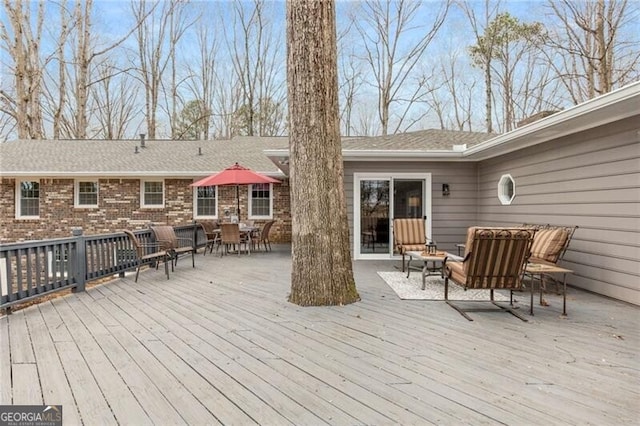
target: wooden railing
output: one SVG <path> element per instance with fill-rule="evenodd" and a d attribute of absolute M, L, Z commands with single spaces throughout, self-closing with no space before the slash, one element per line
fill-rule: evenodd
<path fill-rule="evenodd" d="M 23 242 L 0 245 L 0 309 L 9 311 L 11 306 L 37 299 L 62 290 L 83 291 L 87 282 L 93 281 L 118 274 L 124 277 L 124 271 L 138 267 L 134 249 L 125 233 L 118 233 L 84 236 L 81 229 L 75 228 L 69 238 Z M 207 239 L 199 225 L 194 224 L 175 226 L 176 233 L 180 237 L 194 238 L 196 248 L 203 247 Z M 141 240 L 151 242 L 155 237 L 149 229 L 134 232 Z"/>

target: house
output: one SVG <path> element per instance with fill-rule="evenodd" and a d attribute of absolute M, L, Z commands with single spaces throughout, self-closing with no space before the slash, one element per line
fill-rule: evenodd
<path fill-rule="evenodd" d="M 236 162 L 255 171 L 280 179 L 281 184 L 239 186 L 240 220 L 252 220 L 258 223 L 276 219 L 272 229 L 272 241 L 289 241 L 291 232 L 288 179 L 262 152 L 266 148 L 287 146 L 287 138 L 238 138 L 231 140 L 200 141 L 136 140 L 21 140 L 0 144 L 0 217 L 3 225 L 0 234 L 0 242 L 8 242 L 70 236 L 72 227 L 82 227 L 85 234 L 100 234 L 119 230 L 144 228 L 150 223 L 182 224 L 197 220 L 224 220 L 226 216 L 235 215 L 237 203 L 235 186 L 196 188 L 188 186 L 198 179 L 220 171 Z"/>
<path fill-rule="evenodd" d="M 497 136 L 476 133 L 430 130 L 388 136 L 344 139 L 345 190 L 354 259 L 376 259 L 393 257 L 391 217 L 424 217 L 428 234 L 440 248 L 451 251 L 462 240 L 469 225 L 515 225 L 533 223 L 578 226 L 563 264 L 576 272 L 567 279 L 571 285 L 640 305 L 640 83 L 633 84 Z M 235 189 L 226 187 L 199 192 L 188 185 L 196 179 L 218 171 L 236 162 L 284 181 L 263 192 L 243 189 L 240 220 L 267 217 L 276 219 L 276 234 L 281 241 L 288 241 L 291 232 L 288 187 L 288 142 L 286 138 L 235 138 L 230 141 L 146 141 L 144 149 L 139 141 L 16 141 L 0 144 L 0 215 L 3 225 L 1 242 L 69 235 L 69 227 L 83 226 L 85 233 L 101 233 L 129 227 L 142 227 L 151 222 L 181 223 L 202 218 L 222 218 L 224 211 L 235 207 Z M 261 197 L 254 205 L 271 206 L 256 216 L 251 203 Z"/>
<path fill-rule="evenodd" d="M 567 279 L 571 285 L 636 304 L 640 304 L 640 81 L 618 90 L 520 127 L 510 132 L 479 141 L 475 135 L 453 136 L 440 144 L 434 144 L 429 131 L 389 136 L 343 140 L 343 151 L 345 190 L 355 260 L 391 257 L 390 217 L 426 217 L 427 234 L 443 249 L 453 251 L 456 243 L 463 242 L 467 227 L 472 225 L 499 226 L 530 223 L 578 226 L 562 264 L 575 272 Z M 287 149 L 264 151 L 276 163 L 287 164 Z M 374 230 L 377 240 L 370 237 Z"/>

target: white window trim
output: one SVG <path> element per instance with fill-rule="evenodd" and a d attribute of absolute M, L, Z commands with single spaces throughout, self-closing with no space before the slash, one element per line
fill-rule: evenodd
<path fill-rule="evenodd" d="M 252 209 L 253 211 L 252 204 L 252 190 L 254 185 L 248 185 L 248 219 L 273 219 L 273 195 L 274 197 L 273 188 L 273 184 L 269 182 L 269 215 L 254 215 Z"/>
<path fill-rule="evenodd" d="M 21 215 L 21 182 L 38 182 L 39 186 L 39 191 L 41 191 L 41 183 L 39 179 L 32 179 L 26 178 L 24 179 L 16 179 L 15 188 L 15 219 L 40 219 L 40 215 L 34 216 L 25 216 Z M 40 211 L 40 209 L 37 210 Z"/>
<path fill-rule="evenodd" d="M 100 190 L 99 185 L 99 181 L 90 179 L 81 179 L 75 180 L 74 187 L 74 208 L 98 208 L 99 204 L 99 194 Z M 83 182 L 91 182 L 96 184 L 96 204 L 79 204 L 79 198 L 80 193 L 79 188 L 79 184 Z"/>
<path fill-rule="evenodd" d="M 498 196 L 499 200 L 502 205 L 508 205 L 512 204 L 513 200 L 515 199 L 516 193 L 516 183 L 514 178 L 509 174 L 503 174 L 499 180 L 498 185 Z M 513 194 L 510 198 L 506 193 L 505 188 L 505 184 L 509 179 L 513 185 Z"/>
<path fill-rule="evenodd" d="M 140 207 L 148 209 L 159 209 L 165 207 L 165 183 L 164 179 L 140 179 Z M 145 204 L 144 199 L 145 182 L 162 182 L 162 204 L 153 204 L 149 205 Z"/>
<path fill-rule="evenodd" d="M 219 199 L 218 186 L 214 186 L 215 190 L 215 209 L 216 215 L 198 215 L 197 202 L 198 204 L 197 191 L 197 187 L 193 187 L 193 215 L 194 219 L 218 219 L 218 207 Z"/>

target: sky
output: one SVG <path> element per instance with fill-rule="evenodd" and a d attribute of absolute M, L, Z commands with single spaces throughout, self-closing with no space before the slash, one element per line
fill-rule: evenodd
<path fill-rule="evenodd" d="M 475 43 L 475 36 L 463 11 L 458 7 L 452 6 L 442 27 L 428 49 L 427 54 L 420 65 L 426 72 L 436 64 L 448 62 L 452 54 L 456 54 L 462 77 L 476 80 L 478 89 L 484 83 L 479 69 L 471 67 L 467 48 Z M 135 27 L 130 0 L 94 0 L 92 20 L 92 32 L 98 36 L 95 50 L 101 50 L 119 40 Z M 230 1 L 190 1 L 190 18 L 202 12 L 204 24 L 218 31 L 221 45 L 227 42 L 220 34 L 233 38 L 232 8 L 234 4 Z M 546 0 L 501 0 L 501 11 L 507 11 L 524 22 L 547 21 L 544 15 L 550 12 Z M 42 50 L 51 53 L 55 48 L 59 26 L 59 7 L 61 0 L 46 0 L 47 15 Z M 279 53 L 282 59 L 279 65 L 284 70 L 285 58 L 284 36 L 285 32 L 285 1 L 271 1 L 267 18 L 273 31 L 279 35 L 282 47 Z M 425 0 L 426 7 L 420 10 L 421 15 L 414 21 L 413 38 L 402 39 L 407 43 L 422 36 L 425 30 L 419 26 L 429 27 L 434 13 L 444 2 L 436 0 Z M 184 36 L 178 55 L 183 68 L 195 62 L 196 57 L 195 28 Z M 138 54 L 136 39 L 132 35 L 122 45 L 117 58 L 122 67 L 131 67 Z M 338 0 L 336 5 L 338 32 L 348 25 L 350 15 L 359 2 Z M 371 110 L 377 104 L 377 93 L 370 78 L 361 90 L 358 108 Z M 0 80 L 0 88 L 6 87 L 11 81 L 10 68 L 3 65 L 11 63 L 3 48 L 0 52 Z M 472 0 L 468 3 L 475 9 L 478 15 L 483 15 L 485 0 Z M 231 72 L 231 68 L 228 51 L 221 49 L 220 62 Z M 354 42 L 346 41 L 345 47 L 357 46 L 357 34 L 353 31 Z M 437 127 L 438 122 L 420 123 L 420 128 Z M 0 20 L 6 23 L 6 17 L 2 16 L 5 8 L 0 8 Z M 73 8 L 74 0 L 66 0 L 68 8 Z M 28 4 L 33 8 L 37 7 L 37 3 L 33 0 Z M 636 6 L 640 5 L 640 0 L 629 0 Z M 481 93 L 477 101 L 482 103 Z M 640 31 L 640 23 L 635 39 Z M 354 53 L 362 55 L 362 51 Z M 281 77 L 284 81 L 284 71 Z"/>

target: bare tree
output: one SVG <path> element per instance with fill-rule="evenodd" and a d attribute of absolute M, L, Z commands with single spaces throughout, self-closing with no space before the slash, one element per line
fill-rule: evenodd
<path fill-rule="evenodd" d="M 523 57 L 535 47 L 535 41 L 539 39 L 544 27 L 539 23 L 523 23 L 508 13 L 499 13 L 487 26 L 477 45 L 471 47 L 470 52 L 477 65 L 486 63 L 488 48 L 491 57 L 490 70 L 500 83 L 500 92 L 503 111 L 499 121 L 505 131 L 513 130 L 515 123 L 515 116 L 514 112 L 516 100 L 514 89 L 517 69 L 521 64 Z"/>
<path fill-rule="evenodd" d="M 450 51 L 447 60 L 443 57 L 439 63 L 435 65 L 427 84 L 429 96 L 427 103 L 436 116 L 441 129 L 445 129 L 465 131 L 473 131 L 476 88 L 477 84 L 474 79 L 467 79 L 461 69 L 459 52 Z"/>
<path fill-rule="evenodd" d="M 338 50 L 338 60 L 340 107 L 340 112 L 342 135 L 347 136 L 351 136 L 355 131 L 355 109 L 359 93 L 364 84 L 363 62 L 358 58 L 357 35 L 352 31 L 354 22 L 353 19 L 344 19 L 338 22 L 338 34 L 337 38 Z M 342 5 L 341 13 L 347 16 L 354 14 L 348 10 L 360 7 L 355 3 L 346 3 Z M 343 27 L 339 28 L 341 22 Z"/>
<path fill-rule="evenodd" d="M 341 66 L 339 69 L 341 80 L 340 78 L 339 92 L 342 98 L 341 113 L 341 122 L 344 136 L 350 136 L 354 130 L 354 111 L 357 93 L 359 89 L 364 83 L 362 71 L 359 63 L 353 53 L 349 53 L 341 55 Z"/>
<path fill-rule="evenodd" d="M 493 133 L 493 97 L 492 88 L 493 84 L 492 77 L 492 61 L 494 56 L 495 42 L 493 39 L 484 37 L 482 33 L 499 11 L 500 1 L 493 2 L 490 0 L 485 0 L 484 4 L 482 22 L 479 21 L 472 4 L 465 0 L 458 3 L 467 16 L 472 27 L 476 40 L 476 48 L 471 51 L 472 56 L 475 64 L 483 70 L 485 86 L 485 123 L 487 133 Z"/>
<path fill-rule="evenodd" d="M 104 74 L 105 70 L 109 70 L 115 75 L 128 71 L 114 66 L 108 55 L 118 48 L 135 30 L 135 26 L 116 41 L 101 41 L 100 34 L 94 34 L 92 21 L 93 9 L 93 0 L 75 0 L 72 11 L 68 10 L 66 1 L 59 2 L 60 30 L 56 46 L 52 55 L 57 61 L 57 70 L 52 67 L 45 68 L 47 77 L 44 103 L 51 117 L 54 138 L 71 138 L 82 139 L 93 137 L 102 131 L 91 128 L 96 123 L 100 129 L 106 118 L 93 115 L 105 110 L 102 108 L 95 109 L 92 103 L 95 99 L 95 92 L 92 86 L 110 77 Z M 113 88 L 114 80 L 109 85 Z"/>
<path fill-rule="evenodd" d="M 540 53 L 540 49 L 536 49 L 527 53 L 523 59 L 518 71 L 518 80 L 514 82 L 514 100 L 512 106 L 514 116 L 517 122 L 539 113 L 555 111 L 562 109 L 561 83 L 554 76 L 553 70 L 548 65 Z"/>
<path fill-rule="evenodd" d="M 194 99 L 199 101 L 203 106 L 203 110 L 208 111 L 210 114 L 214 114 L 214 100 L 216 95 L 218 46 L 218 41 L 216 35 L 212 30 L 212 26 L 200 20 L 196 29 L 197 44 L 196 49 L 198 54 L 193 63 L 188 63 L 189 77 L 187 84 Z M 208 116 L 206 121 L 206 125 L 202 126 L 204 140 L 209 139 L 212 121 L 212 117 Z"/>
<path fill-rule="evenodd" d="M 158 129 L 158 111 L 162 100 L 160 96 L 164 88 L 165 73 L 168 67 L 172 73 L 168 90 L 164 92 L 170 127 L 173 127 L 173 121 L 177 110 L 174 104 L 177 99 L 176 76 L 174 75 L 176 47 L 185 30 L 193 22 L 188 22 L 182 19 L 182 12 L 185 5 L 179 0 L 171 0 L 166 2 L 151 4 L 144 1 L 133 1 L 131 7 L 137 23 L 136 37 L 138 45 L 138 63 L 136 67 L 145 92 L 145 113 L 148 138 L 156 138 Z"/>
<path fill-rule="evenodd" d="M 369 107 L 366 101 L 357 104 L 354 110 L 353 130 L 353 134 L 357 136 L 374 136 L 380 134 L 380 124 L 378 115 L 376 110 Z"/>
<path fill-rule="evenodd" d="M 60 31 L 57 48 L 57 60 L 58 64 L 57 71 L 57 77 L 58 85 L 57 96 L 52 96 L 48 89 L 49 98 L 53 106 L 53 138 L 58 139 L 61 137 L 64 117 L 63 112 L 67 101 L 66 70 L 67 61 L 65 55 L 67 40 L 71 32 L 73 27 L 70 23 L 71 18 L 67 8 L 67 0 L 60 1 L 59 11 L 60 15 Z"/>
<path fill-rule="evenodd" d="M 109 62 L 105 62 L 98 67 L 97 83 L 92 88 L 91 94 L 96 110 L 96 120 L 98 124 L 97 137 L 105 139 L 124 139 L 129 132 L 130 126 L 134 120 L 139 91 L 138 86 L 134 85 L 130 76 L 125 73 L 121 73 L 115 65 Z"/>
<path fill-rule="evenodd" d="M 38 1 L 36 8 L 36 15 L 33 22 L 31 14 L 31 3 L 24 1 L 12 2 L 8 0 L 4 0 L 4 8 L 8 21 L 8 25 L 0 21 L 0 37 L 13 62 L 12 70 L 15 94 L 0 90 L 0 111 L 12 117 L 16 124 L 18 139 L 44 139 L 43 114 L 41 104 L 43 77 L 42 70 L 44 66 L 40 54 L 44 17 L 44 1 Z"/>
<path fill-rule="evenodd" d="M 75 115 L 75 129 L 74 136 L 79 139 L 85 139 L 87 135 L 88 118 L 87 117 L 87 104 L 89 97 L 89 68 L 92 57 L 90 45 L 91 39 L 91 13 L 93 0 L 87 0 L 83 1 L 77 0 L 74 12 L 77 42 L 74 60 L 75 70 L 75 86 L 74 91 L 76 100 Z"/>
<path fill-rule="evenodd" d="M 412 72 L 422 59 L 427 48 L 430 44 L 444 21 L 450 5 L 448 0 L 438 3 L 438 9 L 429 14 L 434 18 L 429 26 L 421 25 L 415 21 L 419 18 L 421 2 L 406 0 L 391 1 L 366 0 L 361 3 L 363 9 L 353 18 L 357 30 L 361 37 L 365 56 L 362 58 L 371 70 L 375 88 L 378 93 L 378 111 L 382 134 L 395 133 L 403 128 L 403 122 L 414 104 L 424 98 L 424 92 L 419 84 L 424 83 L 420 78 L 413 81 L 418 87 L 410 87 Z M 397 117 L 391 129 L 391 104 L 396 104 Z M 421 30 L 417 42 L 411 42 L 410 36 L 415 35 L 418 30 Z"/>
<path fill-rule="evenodd" d="M 333 1 L 293 0 L 287 1 L 287 76 L 289 107 L 291 161 L 290 166 L 292 210 L 292 278 L 290 302 L 304 306 L 348 304 L 359 300 L 353 275 L 349 243 L 349 236 L 343 178 L 343 164 L 341 152 L 338 97 L 335 6 Z"/>
<path fill-rule="evenodd" d="M 230 139 L 240 133 L 236 127 L 235 113 L 241 108 L 243 96 L 243 92 L 240 83 L 237 79 L 235 73 L 227 73 L 221 72 L 216 74 L 215 86 L 214 106 L 212 111 L 214 138 Z"/>
<path fill-rule="evenodd" d="M 268 2 L 264 0 L 253 0 L 249 3 L 239 2 L 233 2 L 233 32 L 226 35 L 234 71 L 239 82 L 242 93 L 242 102 L 236 120 L 242 123 L 243 133 L 251 136 L 256 135 L 266 136 L 273 135 L 273 123 L 261 121 L 266 118 L 273 118 L 272 114 L 283 116 L 282 112 L 263 110 L 267 106 L 272 106 L 281 111 L 284 107 L 284 80 L 280 77 L 279 59 L 282 54 L 282 45 L 281 40 L 273 31 L 273 26 L 269 26 L 269 7 L 273 7 L 278 4 Z M 284 127 L 284 123 L 280 121 L 280 128 Z"/>
<path fill-rule="evenodd" d="M 596 0 L 582 1 L 560 0 L 548 2 L 548 6 L 559 24 L 546 40 L 547 45 L 553 49 L 548 61 L 569 93 L 574 103 L 579 103 L 622 86 L 640 77 L 640 40 L 638 26 L 640 15 L 638 3 L 625 0 Z"/>

